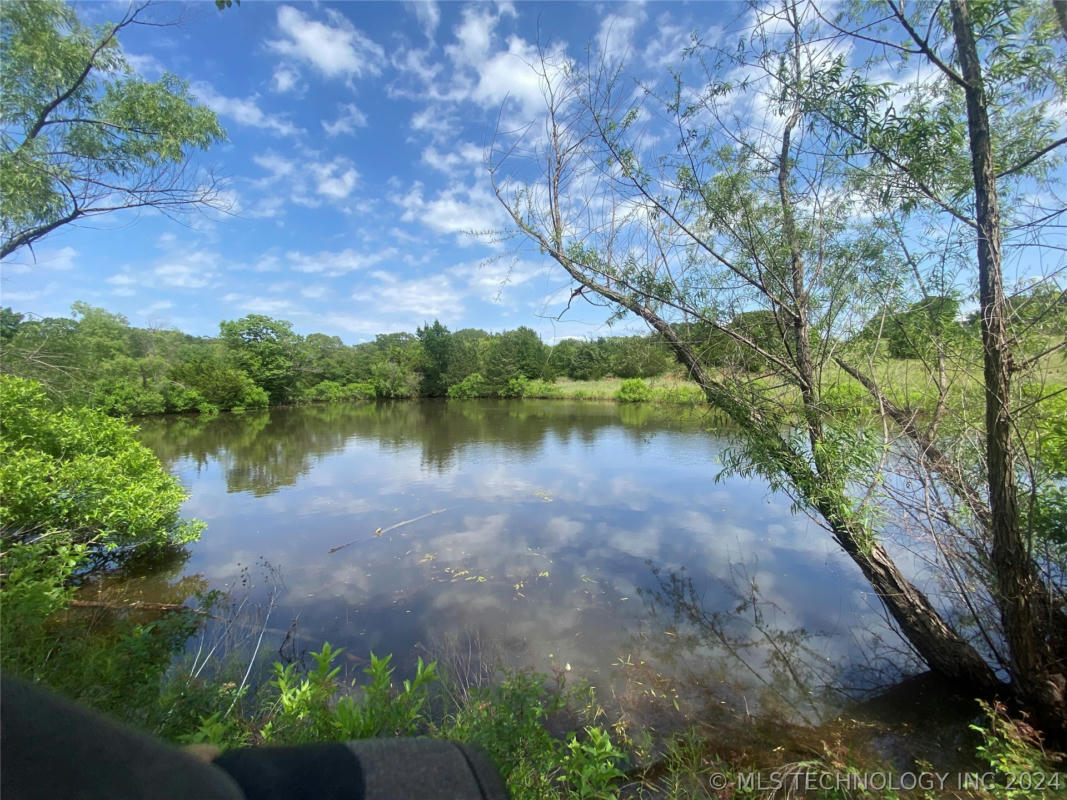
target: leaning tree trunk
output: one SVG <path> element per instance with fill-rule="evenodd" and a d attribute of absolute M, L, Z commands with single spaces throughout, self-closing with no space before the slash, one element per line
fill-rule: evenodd
<path fill-rule="evenodd" d="M 739 399 L 708 373 L 699 357 L 670 324 L 653 310 L 617 288 L 593 279 L 587 271 L 513 214 L 512 218 L 529 235 L 581 285 L 626 308 L 642 319 L 661 335 L 682 364 L 686 366 L 692 379 L 700 385 L 709 403 L 723 411 L 751 435 L 759 438 L 777 468 L 787 475 L 802 497 L 811 504 L 827 523 L 835 539 L 857 565 L 893 618 L 903 635 L 932 670 L 979 694 L 987 696 L 1003 687 L 981 655 L 946 623 L 925 594 L 904 577 L 885 549 L 875 541 L 873 532 L 852 519 L 842 495 L 827 490 L 823 480 L 812 471 L 802 455 L 793 451 L 780 434 L 776 424 L 761 417 L 756 409 Z"/>
<path fill-rule="evenodd" d="M 1001 264 L 1001 232 L 988 112 L 981 65 L 966 0 L 951 0 L 950 5 L 959 61 L 964 82 L 974 186 L 977 230 L 977 251 L 986 408 L 986 450 L 991 521 L 991 564 L 996 584 L 995 593 L 1010 654 L 1012 681 L 1021 700 L 1048 726 L 1062 729 L 1067 719 L 1064 666 L 1051 650 L 1047 593 L 1036 573 L 1022 534 L 1018 508 L 1010 396 L 1012 363 Z"/>

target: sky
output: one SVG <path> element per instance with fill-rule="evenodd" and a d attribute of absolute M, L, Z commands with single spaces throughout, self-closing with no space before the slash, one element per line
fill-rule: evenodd
<path fill-rule="evenodd" d="M 283 3 L 246 1 L 220 12 L 213 3 L 159 4 L 151 15 L 179 24 L 126 30 L 120 42 L 132 67 L 149 80 L 168 70 L 188 81 L 197 98 L 217 112 L 229 140 L 196 157 L 196 167 L 222 177 L 229 212 L 191 215 L 180 223 L 153 212 L 97 217 L 90 226 L 65 227 L 37 243 L 35 257 L 25 248 L 4 262 L 0 303 L 42 316 L 68 316 L 71 303 L 79 300 L 125 315 L 134 326 L 173 327 L 198 335 L 217 335 L 219 322 L 254 313 L 290 320 L 300 334 L 323 332 L 353 343 L 438 320 L 455 330 L 471 326 L 495 331 L 530 325 L 547 341 L 644 331 L 636 320 L 607 326 L 605 309 L 575 304 L 557 321 L 570 295 L 568 277 L 544 255 L 498 235 L 507 222 L 490 186 L 484 155 L 500 118 L 514 123 L 535 118 L 543 102 L 530 66 L 539 46 L 582 62 L 590 49 L 624 60 L 648 81 L 666 80 L 694 32 L 710 32 L 740 12 L 728 2 L 668 3 L 405 2 Z M 124 3 L 75 3 L 80 19 L 96 24 L 120 16 Z"/>

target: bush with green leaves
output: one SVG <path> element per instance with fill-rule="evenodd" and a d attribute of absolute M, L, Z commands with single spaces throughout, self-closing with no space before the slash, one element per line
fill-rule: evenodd
<path fill-rule="evenodd" d="M 333 664 L 344 649 L 333 648 L 327 641 L 320 651 L 310 653 L 315 668 L 302 675 L 296 662 L 285 664 L 274 662 L 272 669 L 273 678 L 261 691 L 257 704 L 260 710 L 241 714 L 238 705 L 244 694 L 241 690 L 231 698 L 227 708 L 203 716 L 196 730 L 179 738 L 188 743 L 206 743 L 225 748 L 252 743 L 292 744 L 396 736 L 412 736 L 428 730 L 429 688 L 437 679 L 437 663 L 418 660 L 414 677 L 395 684 L 390 654 L 380 659 L 371 653 L 369 666 L 363 671 L 370 679 L 366 685 L 358 688 L 354 681 L 347 687 L 338 678 L 341 668 Z"/>
<path fill-rule="evenodd" d="M 0 407 L 4 412 L 0 431 L 0 492 L 5 500 L 0 510 L 2 592 L 5 651 L 29 635 L 19 629 L 38 624 L 67 604 L 72 578 L 108 561 L 119 551 L 185 543 L 199 536 L 199 523 L 183 523 L 177 514 L 186 494 L 177 480 L 166 472 L 151 451 L 139 443 L 125 423 L 92 408 L 68 409 L 53 405 L 37 382 L 0 375 Z"/>
<path fill-rule="evenodd" d="M 550 399 L 558 399 L 563 397 L 563 393 L 560 387 L 556 386 L 553 382 L 541 379 L 536 379 L 528 382 L 524 390 L 523 397 L 529 398 Z"/>
<path fill-rule="evenodd" d="M 335 381 L 329 380 L 324 380 L 304 391 L 302 399 L 306 402 L 341 402 L 370 399 L 375 396 L 374 384 L 353 382 L 343 385 Z"/>
<path fill-rule="evenodd" d="M 701 388 L 694 384 L 682 384 L 680 385 L 660 388 L 653 390 L 653 399 L 658 403 L 681 405 L 699 405 L 707 402 L 706 396 Z"/>
<path fill-rule="evenodd" d="M 567 744 L 567 752 L 562 761 L 563 773 L 560 780 L 574 788 L 578 797 L 584 800 L 614 800 L 618 795 L 616 789 L 618 781 L 625 778 L 625 773 L 617 767 L 625 758 L 625 754 L 614 745 L 609 734 L 599 727 L 591 726 L 585 728 L 586 739 L 582 740 L 572 733 Z"/>
<path fill-rule="evenodd" d="M 991 704 L 978 700 L 979 704 L 986 719 L 985 724 L 972 724 L 968 727 L 981 737 L 982 742 L 977 748 L 977 754 L 993 771 L 995 779 L 987 789 L 995 800 L 1017 800 L 1040 796 L 1059 796 L 1067 791 L 1067 776 L 1062 773 L 1064 755 L 1047 751 L 1038 732 L 1024 721 L 1011 719 L 1004 704 L 997 702 Z"/>
<path fill-rule="evenodd" d="M 653 400 L 654 394 L 652 389 L 641 378 L 624 379 L 615 397 L 618 402 L 648 402 Z"/>
<path fill-rule="evenodd" d="M 49 400 L 38 383 L 9 376 L 0 376 L 0 405 L 4 412 L 0 435 L 0 489 L 4 498 L 0 518 L 5 544 L 22 543 L 48 537 L 107 551 L 118 547 L 178 544 L 197 538 L 199 527 L 181 522 L 177 512 L 186 495 L 179 482 L 164 470 L 155 455 L 137 441 L 126 424 L 93 409 L 58 407 Z"/>
<path fill-rule="evenodd" d="M 520 376 L 508 379 L 506 384 L 497 391 L 499 397 L 507 399 L 517 399 L 526 396 L 530 382 L 525 376 L 521 375 Z"/>
<path fill-rule="evenodd" d="M 466 377 L 461 381 L 450 386 L 447 391 L 447 397 L 454 399 L 472 399 L 486 396 L 487 392 L 487 383 L 484 377 L 479 373 L 472 373 Z"/>

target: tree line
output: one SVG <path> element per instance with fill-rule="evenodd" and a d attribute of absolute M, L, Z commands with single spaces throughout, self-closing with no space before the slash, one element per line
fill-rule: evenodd
<path fill-rule="evenodd" d="M 528 326 L 493 334 L 473 327 L 452 331 L 436 320 L 410 332 L 379 334 L 373 341 L 347 346 L 339 337 L 316 333 L 300 336 L 289 321 L 256 314 L 221 323 L 218 337 L 192 336 L 175 329 L 132 327 L 124 316 L 78 301 L 70 317 L 36 318 L 0 308 L 0 342 L 5 373 L 39 381 L 55 397 L 71 405 L 94 407 L 116 416 L 257 408 L 270 405 L 367 399 L 518 397 L 558 380 L 595 381 L 608 377 L 623 379 L 657 377 L 681 369 L 661 335 L 600 337 L 594 340 L 565 339 L 548 346 Z M 940 296 L 925 298 L 896 313 L 885 309 L 842 344 L 875 343 L 884 358 L 923 360 L 947 341 L 975 349 L 980 345 L 977 320 L 960 315 L 958 299 Z M 753 378 L 773 372 L 773 359 L 737 344 L 736 335 L 746 337 L 770 355 L 784 353 L 772 313 L 756 310 L 736 314 L 727 331 L 698 322 L 686 327 L 685 338 L 709 366 L 722 370 L 742 368 Z M 1028 322 L 1032 337 L 1047 337 L 1067 328 L 1067 301 L 1062 294 L 1040 287 L 1014 297 L 1019 319 Z"/>
<path fill-rule="evenodd" d="M 71 405 L 95 407 L 113 415 L 138 415 L 173 412 L 230 410 L 279 404 L 354 399 L 394 399 L 438 397 L 517 396 L 527 381 L 594 380 L 610 375 L 628 379 L 659 376 L 672 367 L 673 357 L 656 336 L 606 337 L 591 341 L 564 340 L 550 347 L 529 326 L 493 334 L 477 328 L 451 331 L 437 320 L 413 332 L 381 334 L 368 342 L 348 346 L 338 337 L 315 332 L 302 337 L 290 322 L 256 314 L 221 323 L 217 337 L 197 337 L 174 330 L 133 327 L 123 315 L 77 302 L 69 318 L 28 318 L 5 307 L 0 313 L 4 372 L 38 381 L 54 396 Z"/>

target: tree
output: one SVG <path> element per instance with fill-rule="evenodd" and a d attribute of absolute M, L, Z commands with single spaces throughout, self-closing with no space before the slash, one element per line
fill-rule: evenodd
<path fill-rule="evenodd" d="M 25 314 L 16 313 L 9 307 L 0 308 L 0 341 L 7 342 L 14 338 L 18 330 L 19 326 L 25 318 Z"/>
<path fill-rule="evenodd" d="M 271 403 L 284 403 L 291 399 L 296 387 L 297 379 L 295 368 L 301 338 L 292 331 L 291 323 L 258 314 L 252 314 L 235 321 L 220 322 L 220 337 L 235 358 L 238 365 L 256 384 L 267 392 Z"/>
<path fill-rule="evenodd" d="M 216 181 L 189 168 L 190 153 L 224 139 L 224 133 L 213 111 L 192 101 L 186 83 L 167 73 L 154 83 L 134 76 L 120 49 L 117 36 L 127 27 L 143 23 L 147 4 L 131 6 L 118 22 L 94 30 L 81 24 L 72 8 L 60 0 L 13 0 L 0 6 L 0 199 L 0 259 L 30 244 L 66 224 L 126 209 L 153 208 L 168 214 L 218 204 L 220 197 Z"/>
<path fill-rule="evenodd" d="M 912 304 L 906 311 L 892 315 L 882 323 L 891 358 L 906 359 L 925 358 L 951 340 L 962 338 L 963 331 L 957 320 L 959 313 L 959 302 L 953 297 L 934 296 L 925 298 Z"/>
<path fill-rule="evenodd" d="M 708 398 L 738 424 L 742 442 L 726 461 L 732 470 L 762 474 L 820 522 L 865 576 L 905 639 L 932 669 L 982 694 L 1005 689 L 994 668 L 1010 675 L 1014 692 L 1049 729 L 1064 726 L 1064 593 L 1054 576 L 1062 573 L 1021 531 L 1012 429 L 1011 345 L 1006 333 L 995 192 L 997 180 L 1041 179 L 1056 142 L 1052 97 L 1063 97 L 1057 56 L 1046 9 L 986 2 L 975 24 L 963 0 L 952 0 L 948 14 L 924 7 L 911 22 L 890 1 L 888 17 L 914 45 L 905 48 L 887 41 L 874 52 L 907 56 L 880 65 L 894 83 L 873 86 L 847 53 L 879 22 L 866 7 L 856 11 L 855 34 L 825 20 L 815 5 L 783 0 L 774 6 L 756 6 L 737 48 L 694 47 L 701 58 L 676 67 L 677 82 L 666 94 L 620 87 L 619 71 L 603 67 L 585 75 L 544 58 L 536 67 L 546 105 L 543 124 L 498 136 L 489 165 L 495 191 L 517 229 L 570 276 L 584 297 L 595 296 L 616 314 L 634 313 L 662 337 Z M 875 311 L 909 296 L 948 295 L 951 280 L 968 279 L 979 291 L 983 318 L 982 453 L 967 448 L 975 431 L 946 413 L 952 382 L 932 374 L 938 397 L 926 408 L 895 404 L 876 378 L 874 353 L 841 350 L 840 342 Z M 899 569 L 887 544 L 909 518 L 949 589 L 932 599 Z M 838 368 L 869 392 L 892 438 L 835 415 L 827 394 L 829 367 Z M 982 120 L 983 68 L 998 77 L 999 139 Z M 904 80 L 913 59 L 926 59 L 944 78 L 914 95 Z M 669 150 L 652 154 L 646 124 L 667 116 L 677 136 Z M 711 366 L 702 349 L 714 334 L 748 356 Z M 906 468 L 918 491 L 897 493 L 891 471 Z M 974 231 L 972 259 L 958 248 L 960 223 Z M 1010 165 L 998 172 L 989 157 L 992 146 L 1004 148 Z M 767 367 L 766 377 L 748 373 L 753 358 Z M 913 248 L 927 236 L 938 238 L 927 253 Z M 963 210 L 968 192 L 976 199 L 974 217 Z M 542 153 L 534 174 L 523 156 Z M 970 159 L 959 159 L 960 143 L 971 143 Z M 938 31 L 936 44 L 915 31 Z M 1027 241 L 1041 232 L 1031 219 Z M 962 72 L 947 66 L 958 53 Z"/>
<path fill-rule="evenodd" d="M 535 331 L 524 326 L 511 331 L 506 331 L 494 337 L 491 341 L 486 356 L 484 374 L 489 390 L 495 393 L 505 388 L 510 380 L 522 378 L 532 379 L 541 377 L 548 364 L 549 352 Z"/>
<path fill-rule="evenodd" d="M 436 319 L 432 325 L 427 324 L 417 329 L 417 337 L 421 343 L 424 356 L 425 357 L 420 392 L 423 396 L 444 397 L 449 385 L 449 376 L 452 372 L 455 348 L 452 336 L 446 327 Z"/>

